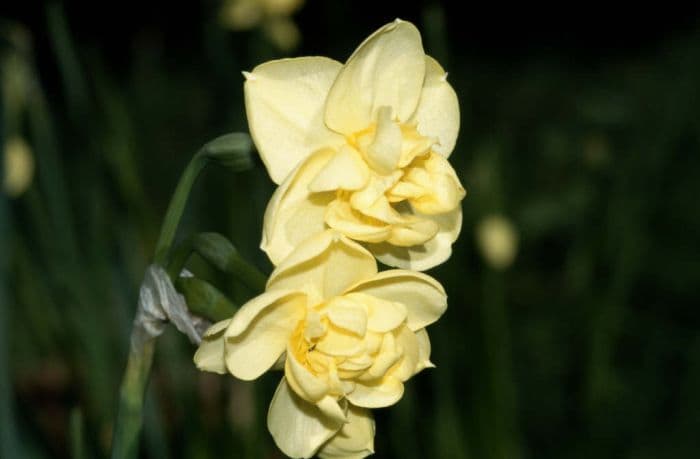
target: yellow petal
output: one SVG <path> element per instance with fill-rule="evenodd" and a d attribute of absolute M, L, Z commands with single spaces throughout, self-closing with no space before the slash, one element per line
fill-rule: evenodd
<path fill-rule="evenodd" d="M 209 328 L 205 333 L 197 351 L 194 356 L 194 361 L 197 368 L 203 371 L 207 371 L 222 374 L 227 373 L 224 356 L 224 331 L 229 325 L 232 319 L 228 319 L 216 323 Z"/>
<path fill-rule="evenodd" d="M 332 396 L 324 396 L 320 401 L 315 404 L 323 414 L 323 415 L 336 422 L 343 423 L 347 422 L 347 418 L 345 412 L 338 402 L 336 398 Z"/>
<path fill-rule="evenodd" d="M 309 185 L 309 191 L 314 192 L 318 192 L 338 190 L 355 190 L 360 189 L 365 186 L 369 178 L 369 170 L 366 164 L 358 152 L 348 145 L 343 145 L 322 168 L 317 175 Z"/>
<path fill-rule="evenodd" d="M 385 222 L 394 223 L 400 220 L 398 214 L 389 204 L 385 196 L 385 192 L 396 185 L 404 174 L 400 171 L 396 171 L 390 175 L 380 176 L 373 173 L 366 187 L 361 190 L 352 193 L 350 197 L 350 203 L 353 208 L 363 212 L 364 214 Z"/>
<path fill-rule="evenodd" d="M 437 137 L 439 143 L 434 145 L 433 150 L 448 158 L 455 146 L 460 124 L 459 102 L 456 93 L 447 81 L 447 74 L 435 59 L 426 55 L 425 78 L 418 106 L 410 121 L 417 122 L 417 129 L 422 135 L 430 137 Z"/>
<path fill-rule="evenodd" d="M 319 193 L 312 193 L 309 189 L 309 184 L 334 154 L 334 149 L 322 149 L 313 154 L 296 168 L 275 191 L 266 209 L 263 226 L 263 237 L 261 243 L 261 249 L 265 251 L 274 265 L 278 265 L 296 246 L 309 237 L 325 230 L 324 217 L 328 204 L 335 199 L 335 192 Z"/>
<path fill-rule="evenodd" d="M 384 377 L 387 373 L 402 357 L 402 350 L 399 346 L 393 334 L 389 333 L 384 334 L 380 349 L 372 365 L 359 379 L 365 382 L 378 380 Z"/>
<path fill-rule="evenodd" d="M 283 378 L 274 395 L 268 413 L 267 424 L 275 442 L 282 452 L 293 458 L 311 458 L 320 447 L 340 429 L 343 423 L 324 416 L 317 406 L 303 400 L 294 393 Z"/>
<path fill-rule="evenodd" d="M 425 243 L 435 237 L 439 230 L 439 225 L 431 219 L 427 218 L 416 218 L 401 224 L 395 224 L 392 228 L 391 234 L 387 241 L 391 245 L 403 247 L 410 247 Z"/>
<path fill-rule="evenodd" d="M 365 457 L 374 453 L 375 422 L 370 411 L 353 405 L 349 405 L 347 415 L 348 422 L 325 444 L 321 448 L 317 453 L 320 459 L 360 459 Z"/>
<path fill-rule="evenodd" d="M 384 300 L 365 293 L 352 292 L 343 296 L 351 300 L 356 303 L 364 305 L 367 311 L 368 317 L 366 327 L 370 330 L 377 333 L 385 333 L 395 329 L 404 322 L 407 316 L 407 312 L 404 305 L 397 302 Z"/>
<path fill-rule="evenodd" d="M 327 207 L 324 217 L 326 224 L 331 228 L 355 240 L 376 243 L 387 240 L 391 233 L 392 229 L 390 225 L 383 221 L 364 215 L 351 207 L 350 203 L 345 200 L 337 199 L 330 203 Z"/>
<path fill-rule="evenodd" d="M 445 312 L 447 305 L 447 300 L 445 292 L 441 284 L 431 277 L 422 273 L 405 270 L 388 270 L 378 274 L 373 278 L 362 282 L 350 289 L 351 292 L 360 292 L 387 301 L 400 303 L 407 308 L 407 325 L 412 330 L 417 330 L 434 322 Z"/>
<path fill-rule="evenodd" d="M 331 327 L 328 334 L 316 344 L 316 350 L 324 353 L 330 356 L 337 357 L 351 357 L 363 351 L 363 340 L 355 334 L 346 331 L 337 327 Z"/>
<path fill-rule="evenodd" d="M 420 345 L 416 333 L 410 330 L 406 325 L 395 331 L 397 344 L 402 349 L 402 358 L 392 370 L 390 375 L 402 381 L 406 381 L 416 373 L 417 373 L 421 355 Z"/>
<path fill-rule="evenodd" d="M 430 361 L 431 349 L 431 345 L 428 334 L 426 329 L 422 329 L 415 332 L 418 341 L 419 351 L 419 357 L 417 366 L 415 372 L 417 373 L 421 371 L 426 368 L 433 368 L 436 366 Z"/>
<path fill-rule="evenodd" d="M 377 125 L 374 138 L 367 148 L 367 161 L 373 169 L 381 174 L 389 174 L 395 171 L 401 155 L 402 149 L 402 133 L 399 124 L 391 119 L 392 108 L 384 106 L 379 108 L 377 116 Z"/>
<path fill-rule="evenodd" d="M 299 245 L 272 273 L 268 282 L 268 289 L 295 289 L 305 285 L 309 291 L 318 295 L 318 299 L 329 299 L 339 294 L 351 285 L 361 280 L 370 278 L 377 273 L 376 263 L 371 253 L 355 242 L 332 230 L 327 230 L 308 239 Z"/>
<path fill-rule="evenodd" d="M 394 111 L 392 118 L 400 122 L 408 120 L 415 110 L 421 93 L 425 72 L 425 59 L 420 34 L 412 23 L 397 20 L 380 28 L 362 43 L 345 64 L 331 87 L 326 104 L 325 121 L 328 127 L 337 132 L 349 135 L 367 128 L 377 120 L 377 113 L 381 107 L 388 106 Z"/>
<path fill-rule="evenodd" d="M 285 366 L 285 376 L 290 386 L 297 395 L 306 400 L 313 403 L 317 403 L 327 395 L 329 395 L 330 386 L 326 380 L 313 373 L 304 365 L 300 362 L 290 347 L 287 350 L 287 358 Z"/>
<path fill-rule="evenodd" d="M 428 217 L 439 225 L 439 231 L 433 238 L 423 244 L 410 247 L 401 247 L 385 243 L 373 244 L 368 247 L 377 259 L 386 265 L 409 270 L 423 271 L 434 267 L 446 261 L 452 253 L 451 246 L 459 234 L 462 223 L 462 209 L 459 205 L 454 211 L 445 214 Z"/>
<path fill-rule="evenodd" d="M 442 214 L 452 211 L 460 205 L 460 201 L 465 197 L 466 193 L 459 180 L 454 170 L 446 159 L 438 154 L 433 153 L 416 161 L 406 172 L 401 181 L 390 193 L 403 193 L 410 203 L 412 208 L 417 212 L 428 215 Z M 413 189 L 400 189 L 402 184 L 413 185 Z"/>
<path fill-rule="evenodd" d="M 304 57 L 300 58 L 276 60 L 259 65 L 250 73 L 245 73 L 246 81 L 244 87 L 246 111 L 251 135 L 273 181 L 279 184 L 301 161 L 320 148 L 343 144 L 345 139 L 325 127 L 323 120 L 323 107 L 330 87 L 341 67 L 341 63 L 322 57 Z"/>
<path fill-rule="evenodd" d="M 404 386 L 401 381 L 391 376 L 388 376 L 377 382 L 373 383 L 363 383 L 357 382 L 354 391 L 345 396 L 351 404 L 362 407 L 369 408 L 380 408 L 389 406 L 395 404 L 402 397 L 404 390 Z"/>
<path fill-rule="evenodd" d="M 306 295 L 297 292 L 283 291 L 274 291 L 261 294 L 242 306 L 233 318 L 225 333 L 225 355 L 227 368 L 232 375 L 244 380 L 251 380 L 258 377 L 273 365 L 285 349 L 293 330 L 304 315 L 306 304 Z"/>
<path fill-rule="evenodd" d="M 335 326 L 348 331 L 360 337 L 364 337 L 367 327 L 368 320 L 366 308 L 360 303 L 356 302 L 349 298 L 339 296 L 331 301 L 326 312 L 328 318 Z"/>

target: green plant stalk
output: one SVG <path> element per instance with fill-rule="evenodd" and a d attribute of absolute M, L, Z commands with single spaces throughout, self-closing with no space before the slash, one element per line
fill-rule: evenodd
<path fill-rule="evenodd" d="M 143 420 L 143 410 L 144 396 L 152 365 L 156 339 L 150 339 L 142 346 L 135 346 L 132 339 L 126 368 L 121 385 L 118 410 L 113 437 L 111 458 L 116 459 L 129 459 L 138 457 L 139 435 Z M 176 232 L 192 188 L 198 176 L 209 162 L 204 150 L 200 150 L 191 160 L 182 175 L 169 205 L 155 249 L 154 263 L 165 267 L 175 238 Z M 132 328 L 132 338 L 136 330 Z"/>

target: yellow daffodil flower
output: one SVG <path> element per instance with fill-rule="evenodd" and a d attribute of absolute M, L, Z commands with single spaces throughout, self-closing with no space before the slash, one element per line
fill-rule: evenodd
<path fill-rule="evenodd" d="M 382 27 L 363 42 L 345 64 L 323 57 L 305 57 L 267 62 L 246 73 L 245 100 L 251 134 L 273 181 L 279 185 L 266 211 L 262 247 L 276 266 L 302 241 L 325 228 L 332 228 L 365 245 L 379 260 L 391 266 L 416 270 L 428 269 L 446 260 L 461 228 L 462 213 L 460 202 L 466 194 L 447 158 L 453 149 L 459 129 L 459 108 L 456 94 L 446 79 L 447 74 L 435 60 L 424 53 L 419 31 L 411 23 L 398 20 Z"/>
<path fill-rule="evenodd" d="M 446 309 L 446 295 L 441 285 L 429 275 L 405 270 L 390 270 L 379 273 L 372 253 L 335 230 L 326 230 L 304 241 L 272 273 L 265 292 L 247 303 L 230 319 L 216 324 L 209 329 L 195 356 L 195 362 L 200 369 L 222 373 L 228 372 L 243 380 L 254 380 L 278 363 L 284 367 L 284 376 L 272 401 L 268 415 L 268 427 L 281 450 L 291 457 L 309 457 L 317 453 L 323 457 L 363 457 L 372 452 L 374 425 L 366 409 L 384 407 L 395 404 L 403 395 L 403 382 L 430 365 L 430 343 L 425 327 L 438 319 Z"/>

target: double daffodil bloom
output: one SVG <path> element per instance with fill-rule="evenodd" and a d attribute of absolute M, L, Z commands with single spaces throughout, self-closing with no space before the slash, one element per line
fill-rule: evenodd
<path fill-rule="evenodd" d="M 306 57 L 266 62 L 245 75 L 245 102 L 251 134 L 271 177 L 279 185 L 266 210 L 262 247 L 276 266 L 302 241 L 325 228 L 332 228 L 365 245 L 379 260 L 391 266 L 423 271 L 446 260 L 461 228 L 461 201 L 466 193 L 447 159 L 455 144 L 459 128 L 459 109 L 456 94 L 446 79 L 447 74 L 435 60 L 424 53 L 419 32 L 411 23 L 397 20 L 378 30 L 362 43 L 345 64 L 323 57 Z"/>
<path fill-rule="evenodd" d="M 405 270 L 391 270 L 378 273 L 375 259 L 365 248 L 334 230 L 325 230 L 302 243 L 272 273 L 264 293 L 248 302 L 230 319 L 216 324 L 210 329 L 195 356 L 195 362 L 200 369 L 222 373 L 228 372 L 243 380 L 255 379 L 278 363 L 284 367 L 284 376 L 273 398 L 268 415 L 268 427 L 281 450 L 291 457 L 308 457 L 318 453 L 321 457 L 363 457 L 372 452 L 374 425 L 368 409 L 388 406 L 397 402 L 403 394 L 403 382 L 429 365 L 430 343 L 425 327 L 438 319 L 446 309 L 446 295 L 441 285 L 429 275 Z"/>

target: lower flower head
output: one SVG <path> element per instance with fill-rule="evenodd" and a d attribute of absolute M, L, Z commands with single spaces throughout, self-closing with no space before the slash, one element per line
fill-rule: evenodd
<path fill-rule="evenodd" d="M 446 308 L 446 296 L 439 283 L 427 275 L 403 270 L 392 270 L 378 273 L 375 260 L 365 248 L 330 229 L 307 240 L 276 268 L 270 277 L 266 292 L 244 305 L 233 318 L 210 328 L 194 360 L 200 368 L 223 373 L 227 371 L 243 380 L 255 379 L 283 358 L 285 376 L 282 383 L 287 389 L 280 389 L 271 406 L 268 423 L 280 448 L 289 455 L 299 457 L 315 452 L 347 422 L 350 409 L 390 406 L 402 397 L 404 381 L 430 364 L 430 344 L 425 327 L 439 318 Z M 279 418 L 299 416 L 300 405 L 312 407 L 316 417 L 324 420 L 319 436 L 302 444 L 289 429 L 275 429 Z M 280 403 L 279 397 L 291 398 L 295 403 Z"/>

